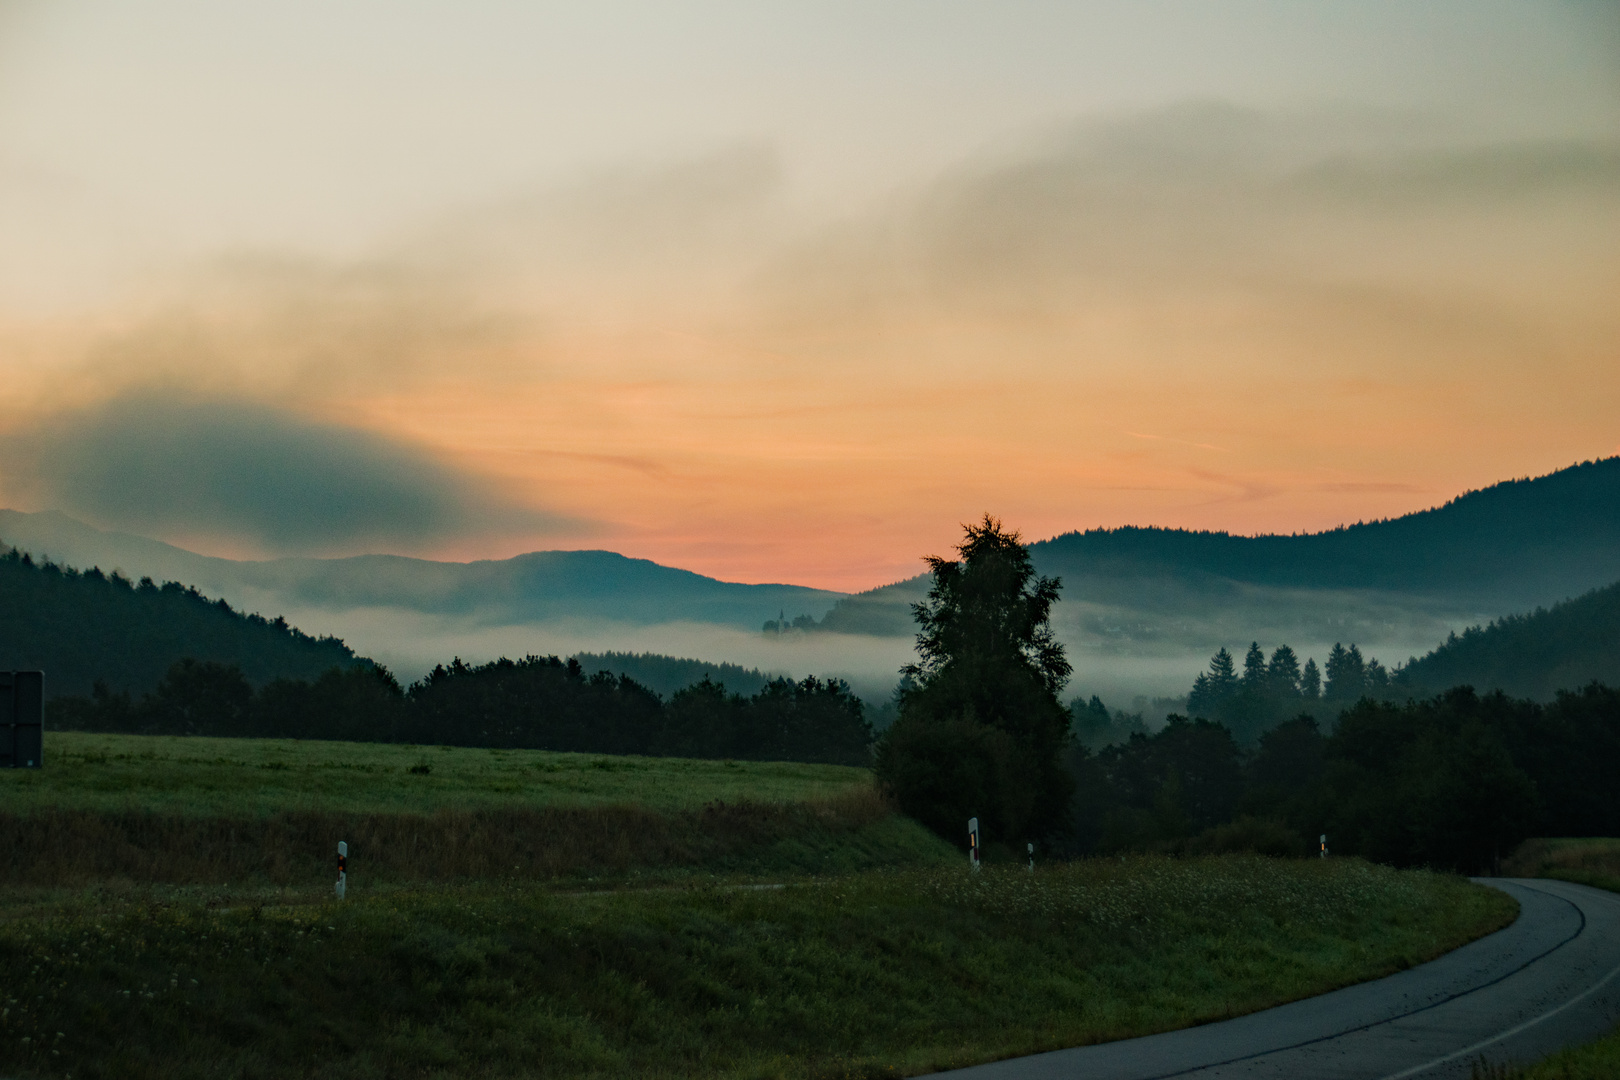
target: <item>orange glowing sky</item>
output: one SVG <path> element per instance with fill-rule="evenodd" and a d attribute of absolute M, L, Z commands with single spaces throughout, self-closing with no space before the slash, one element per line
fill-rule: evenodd
<path fill-rule="evenodd" d="M 878 4 L 641 6 L 295 4 L 0 6 L 0 505 L 46 508 L 221 554 L 398 552 L 456 558 L 497 557 L 537 548 L 604 547 L 725 578 L 863 590 L 913 573 L 986 509 L 1030 536 L 1137 523 L 1284 533 L 1408 512 L 1489 483 L 1620 452 L 1620 22 L 1605 5 L 1450 4 L 1344 9 L 1289 4 Z M 254 425 L 253 469 L 209 415 Z M 304 515 L 307 529 L 266 531 L 267 515 Z M 386 512 L 389 499 L 421 507 L 420 520 Z M 352 512 L 321 508 L 334 489 Z"/>

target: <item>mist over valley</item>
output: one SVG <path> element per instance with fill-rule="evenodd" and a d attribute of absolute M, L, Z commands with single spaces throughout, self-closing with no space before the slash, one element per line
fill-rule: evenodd
<path fill-rule="evenodd" d="M 1134 528 L 1073 533 L 1029 544 L 1035 568 L 1064 582 L 1051 621 L 1074 666 L 1069 692 L 1152 713 L 1154 699 L 1180 698 L 1216 649 L 1286 645 L 1321 664 L 1335 643 L 1352 644 L 1391 667 L 1427 653 L 1456 632 L 1559 602 L 1620 579 L 1620 458 L 1610 458 L 1460 496 L 1434 510 L 1312 535 L 1247 537 L 1172 529 Z M 689 658 L 793 677 L 842 677 L 872 704 L 887 700 L 901 666 L 914 660 L 912 605 L 925 599 L 928 578 L 920 576 L 855 595 L 782 584 L 738 584 L 603 551 L 549 551 L 461 564 L 386 555 L 244 561 L 205 556 L 144 537 L 96 529 L 60 513 L 0 511 L 0 540 L 65 565 L 184 583 L 242 610 L 282 616 L 307 632 L 335 636 L 410 682 L 454 657 L 477 664 L 503 656 L 627 653 Z"/>

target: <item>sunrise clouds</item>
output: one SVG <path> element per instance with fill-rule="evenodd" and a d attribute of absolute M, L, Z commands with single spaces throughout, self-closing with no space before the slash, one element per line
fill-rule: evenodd
<path fill-rule="evenodd" d="M 88 521 L 227 555 L 396 553 L 479 559 L 544 548 L 605 548 L 734 580 L 862 590 L 910 574 L 988 508 L 1032 537 L 1120 523 L 1285 533 L 1423 509 L 1468 488 L 1620 452 L 1620 16 L 1610 4 L 593 4 L 151 3 L 0 4 L 0 494 L 15 509 L 60 509 Z"/>

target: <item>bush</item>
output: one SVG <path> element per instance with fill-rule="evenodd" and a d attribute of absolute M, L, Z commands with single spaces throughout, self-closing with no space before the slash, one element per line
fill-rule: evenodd
<path fill-rule="evenodd" d="M 1294 829 L 1281 822 L 1248 816 L 1242 816 L 1230 822 L 1213 827 L 1184 841 L 1173 849 L 1180 855 L 1214 855 L 1247 853 L 1282 858 L 1303 858 L 1315 853 L 1316 848 Z"/>
<path fill-rule="evenodd" d="M 1037 769 L 1028 752 L 1005 731 L 974 722 L 970 717 L 935 722 L 903 713 L 879 745 L 875 768 L 884 792 L 905 813 L 946 839 L 965 844 L 968 818 L 977 816 L 984 839 L 1000 843 L 1015 843 L 1034 838 L 1029 832 L 1036 792 L 1020 780 Z"/>

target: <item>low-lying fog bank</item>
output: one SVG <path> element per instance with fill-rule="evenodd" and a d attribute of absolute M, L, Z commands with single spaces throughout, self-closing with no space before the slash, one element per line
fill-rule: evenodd
<path fill-rule="evenodd" d="M 339 635 L 360 653 L 387 665 L 406 684 L 456 656 L 471 664 L 532 654 L 568 656 L 583 652 L 651 653 L 736 665 L 795 678 L 811 675 L 844 678 L 868 702 L 882 702 L 892 693 L 901 667 L 915 659 L 913 638 L 824 633 L 765 634 L 695 621 L 645 625 L 583 619 L 500 626 L 393 608 L 289 610 L 288 620 L 310 632 Z M 1240 634 L 1207 647 L 1175 642 L 1130 645 L 1098 640 L 1070 624 L 1062 629 L 1074 671 L 1064 697 L 1097 695 L 1112 707 L 1143 712 L 1150 725 L 1164 720 L 1152 708 L 1153 698 L 1183 698 L 1215 649 L 1223 644 L 1239 658 L 1251 639 Z M 1433 648 L 1442 638 L 1422 639 L 1409 633 L 1358 642 L 1364 654 L 1392 665 Z M 1287 640 L 1301 658 L 1315 657 L 1320 667 L 1334 641 Z M 1260 640 L 1268 653 L 1284 640 Z"/>

